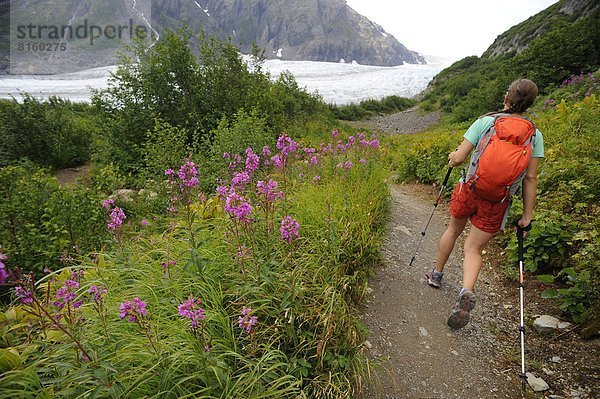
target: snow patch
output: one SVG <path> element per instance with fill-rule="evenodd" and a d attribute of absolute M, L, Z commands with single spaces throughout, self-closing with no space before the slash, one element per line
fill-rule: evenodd
<path fill-rule="evenodd" d="M 208 8 L 203 10 L 206 15 L 210 17 L 209 9 Z"/>
<path fill-rule="evenodd" d="M 381 32 L 381 35 L 385 38 L 389 37 L 388 36 L 385 32 Z"/>
<path fill-rule="evenodd" d="M 282 58 L 282 54 L 283 50 L 284 49 L 280 48 L 276 51 L 273 51 L 273 55 L 274 53 L 278 58 Z"/>

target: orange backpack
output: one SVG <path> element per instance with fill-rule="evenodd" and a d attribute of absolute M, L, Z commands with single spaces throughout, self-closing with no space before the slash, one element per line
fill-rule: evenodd
<path fill-rule="evenodd" d="M 532 122 L 525 118 L 508 114 L 495 114 L 493 123 L 483 135 L 471 157 L 469 168 L 464 180 L 468 185 L 469 189 L 474 190 L 475 194 L 481 198 L 496 203 L 502 203 L 517 191 L 525 175 L 530 160 L 535 139 L 536 127 Z"/>

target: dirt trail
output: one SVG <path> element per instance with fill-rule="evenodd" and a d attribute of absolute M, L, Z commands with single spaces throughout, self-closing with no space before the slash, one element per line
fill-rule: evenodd
<path fill-rule="evenodd" d="M 415 192 L 424 189 L 419 186 L 407 186 L 391 185 L 392 208 L 390 221 L 384 247 L 385 264 L 372 282 L 372 293 L 362 318 L 370 328 L 371 336 L 367 347 L 371 346 L 369 353 L 372 358 L 378 359 L 387 370 L 380 372 L 382 398 L 514 398 L 520 396 L 513 370 L 501 370 L 493 361 L 495 348 L 498 344 L 485 325 L 492 315 L 488 275 L 485 264 L 476 289 L 478 302 L 469 325 L 462 330 L 454 331 L 447 327 L 446 322 L 459 290 L 462 273 L 462 251 L 458 245 L 447 266 L 442 289 L 435 289 L 428 286 L 424 277 L 424 272 L 434 264 L 437 241 L 446 227 L 447 211 L 443 205 L 436 212 L 428 230 L 419 254 L 412 267 L 408 266 L 423 227 L 433 208 L 434 192 L 419 196 Z M 366 397 L 377 397 L 374 390 Z"/>

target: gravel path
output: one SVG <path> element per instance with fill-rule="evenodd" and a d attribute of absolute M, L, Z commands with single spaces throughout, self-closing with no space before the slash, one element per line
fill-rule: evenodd
<path fill-rule="evenodd" d="M 391 134 L 410 134 L 420 132 L 425 130 L 432 125 L 438 122 L 441 116 L 441 112 L 437 111 L 426 114 L 421 114 L 416 108 L 412 108 L 398 113 L 380 116 L 370 119 L 367 123 L 377 130 Z"/>
<path fill-rule="evenodd" d="M 462 273 L 462 258 L 459 244 L 449 261 L 441 290 L 427 286 L 424 274 L 433 264 L 438 239 L 444 231 L 448 213 L 445 205 L 441 206 L 436 212 L 421 246 L 421 251 L 412 267 L 408 266 L 424 225 L 433 208 L 435 194 L 432 190 L 425 198 L 415 193 L 420 187 L 391 185 L 392 204 L 391 219 L 384 247 L 385 264 L 372 282 L 372 292 L 362 317 L 372 333 L 366 345 L 371 359 L 377 359 L 384 369 L 378 374 L 381 384 L 366 394 L 367 398 L 481 398 L 519 398 L 518 376 L 513 369 L 503 370 L 494 360 L 494 354 L 501 345 L 490 332 L 489 322 L 517 329 L 510 321 L 502 319 L 494 303 L 490 265 L 484 264 L 476 290 L 478 301 L 469 326 L 455 332 L 447 327 L 446 322 L 459 290 Z"/>

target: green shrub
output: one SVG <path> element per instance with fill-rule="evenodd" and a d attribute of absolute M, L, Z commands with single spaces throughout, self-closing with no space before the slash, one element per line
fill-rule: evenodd
<path fill-rule="evenodd" d="M 386 114 L 403 111 L 416 105 L 416 101 L 412 99 L 395 96 L 388 96 L 379 100 L 371 99 L 361 101 L 359 104 L 351 104 L 339 106 L 331 103 L 329 107 L 336 119 L 350 121 L 363 120 L 381 114 Z"/>

